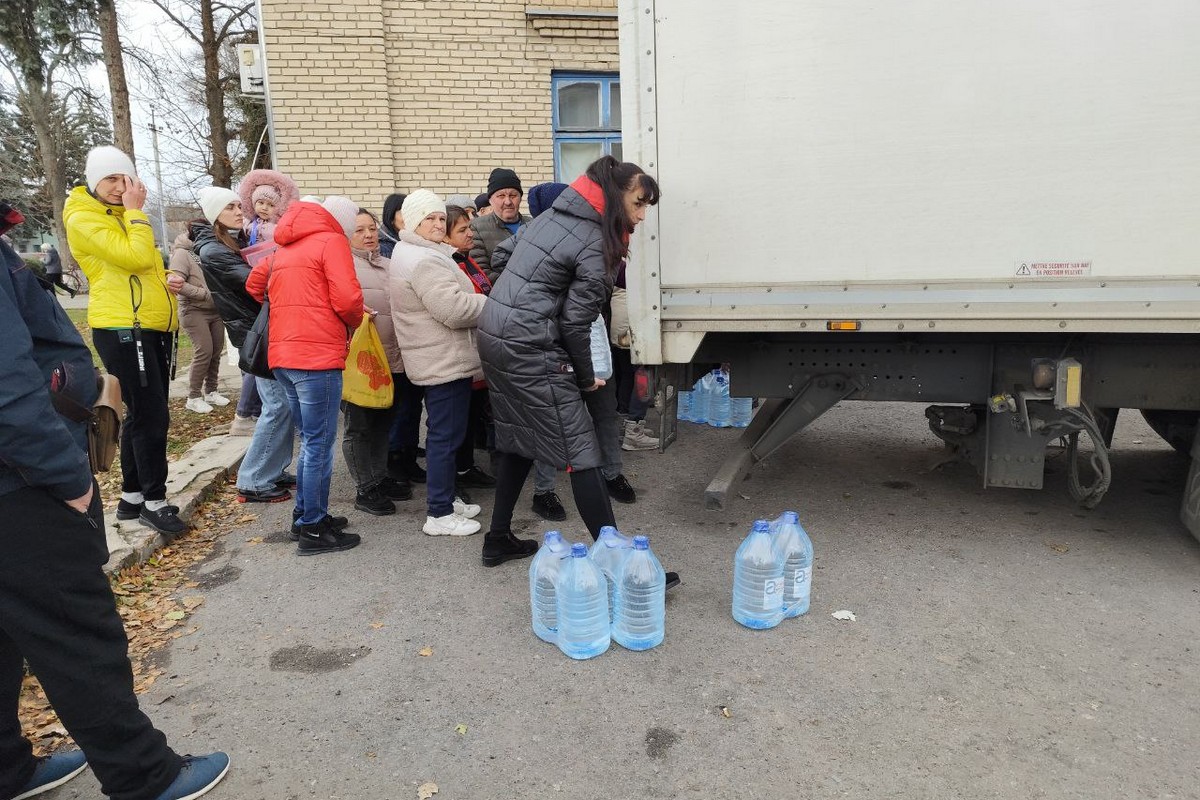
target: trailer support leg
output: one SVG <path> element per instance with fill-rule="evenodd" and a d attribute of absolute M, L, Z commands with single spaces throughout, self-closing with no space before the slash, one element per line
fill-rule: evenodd
<path fill-rule="evenodd" d="M 842 374 L 826 374 L 812 377 L 790 400 L 771 399 L 764 402 L 742 435 L 736 448 L 725 460 L 705 491 L 705 507 L 712 510 L 723 510 L 729 490 L 747 475 L 753 466 L 767 458 L 790 438 L 846 397 L 863 388 L 858 381 Z"/>

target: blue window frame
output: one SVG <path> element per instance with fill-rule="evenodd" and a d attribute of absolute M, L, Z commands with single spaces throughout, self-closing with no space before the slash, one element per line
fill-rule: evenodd
<path fill-rule="evenodd" d="M 621 128 L 620 80 L 617 73 L 554 72 L 552 76 L 552 102 L 555 181 L 569 183 L 579 176 L 591 162 L 603 155 L 611 155 L 622 159 Z"/>

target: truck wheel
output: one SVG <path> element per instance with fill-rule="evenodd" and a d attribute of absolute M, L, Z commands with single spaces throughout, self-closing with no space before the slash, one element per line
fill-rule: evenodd
<path fill-rule="evenodd" d="M 1180 410 L 1142 410 L 1141 413 L 1151 428 L 1179 453 L 1185 455 L 1190 455 L 1192 444 L 1195 438 L 1197 425 L 1200 420 L 1200 412 Z"/>

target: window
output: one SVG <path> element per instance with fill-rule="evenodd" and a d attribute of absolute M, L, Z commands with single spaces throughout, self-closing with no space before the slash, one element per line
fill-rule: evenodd
<path fill-rule="evenodd" d="M 610 154 L 622 160 L 621 130 L 621 101 L 619 76 L 615 74 L 555 73 L 552 77 L 555 181 L 569 183 L 582 174 L 591 162 L 603 155 Z"/>

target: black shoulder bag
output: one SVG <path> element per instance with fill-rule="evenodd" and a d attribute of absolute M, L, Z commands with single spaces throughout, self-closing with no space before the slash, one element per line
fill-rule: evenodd
<path fill-rule="evenodd" d="M 252 326 L 246 335 L 243 343 L 239 350 L 239 368 L 248 374 L 267 379 L 275 379 L 268 362 L 269 298 L 264 290 L 264 298 L 257 316 Z M 268 286 L 271 268 L 269 263 L 268 268 Z"/>

